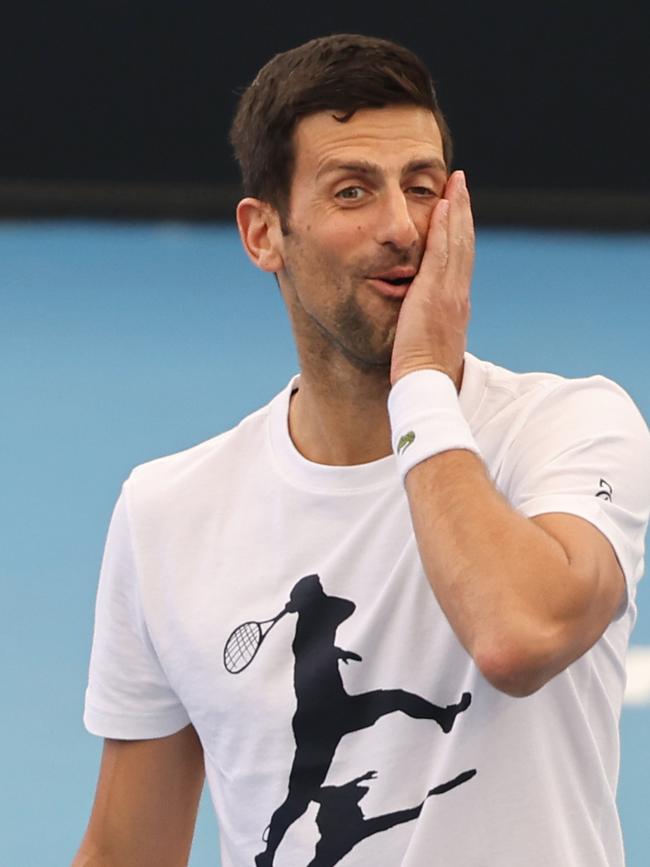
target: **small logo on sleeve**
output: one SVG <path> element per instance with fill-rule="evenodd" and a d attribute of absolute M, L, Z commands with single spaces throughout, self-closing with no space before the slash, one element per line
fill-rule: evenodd
<path fill-rule="evenodd" d="M 599 484 L 599 489 L 596 496 L 608 501 L 612 501 L 613 492 L 613 488 L 606 480 L 601 478 Z"/>
<path fill-rule="evenodd" d="M 397 452 L 399 455 L 403 454 L 410 445 L 414 442 L 415 438 L 415 431 L 409 431 L 400 437 L 397 446 Z"/>

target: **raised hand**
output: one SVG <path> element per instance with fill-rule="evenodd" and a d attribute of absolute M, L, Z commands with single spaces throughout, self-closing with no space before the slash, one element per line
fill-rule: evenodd
<path fill-rule="evenodd" d="M 474 257 L 474 232 L 470 201 L 463 171 L 456 171 L 449 177 L 444 196 L 433 209 L 424 255 L 418 271 L 403 302 L 398 321 L 392 355 L 391 384 L 410 372 L 421 369 L 439 369 L 458 382 L 466 344 L 466 335 L 470 314 L 470 288 Z"/>

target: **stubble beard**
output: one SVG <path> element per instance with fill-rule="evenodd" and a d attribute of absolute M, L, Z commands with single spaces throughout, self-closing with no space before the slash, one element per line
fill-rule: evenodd
<path fill-rule="evenodd" d="M 364 284 L 368 274 L 380 272 L 396 265 L 411 264 L 416 257 L 418 266 L 420 255 L 411 251 L 392 252 L 385 262 L 357 262 L 352 271 L 340 272 L 326 256 L 316 263 L 311 262 L 310 275 L 301 268 L 287 268 L 289 279 L 294 286 L 307 282 L 313 274 L 329 275 L 333 296 L 341 299 L 329 309 L 326 318 L 303 307 L 294 289 L 294 328 L 297 337 L 300 332 L 306 340 L 305 347 L 310 353 L 319 356 L 320 364 L 330 364 L 336 354 L 342 356 L 360 372 L 384 378 L 389 378 L 393 347 L 402 299 L 385 298 L 381 302 L 388 307 L 383 315 L 377 316 L 365 309 L 362 303 Z M 302 239 L 292 232 L 298 263 L 302 257 Z M 314 340 L 314 329 L 322 340 Z M 305 330 L 306 319 L 312 324 Z M 295 328 L 302 319 L 304 326 Z"/>
<path fill-rule="evenodd" d="M 386 301 L 395 306 L 395 312 L 389 323 L 382 328 L 363 308 L 355 295 L 351 294 L 337 305 L 334 312 L 332 332 L 328 335 L 341 351 L 350 363 L 364 372 L 388 375 L 390 368 L 398 315 L 401 301 Z"/>

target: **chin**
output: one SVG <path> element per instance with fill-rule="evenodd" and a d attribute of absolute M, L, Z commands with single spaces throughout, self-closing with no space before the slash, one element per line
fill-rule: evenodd
<path fill-rule="evenodd" d="M 373 372 L 389 374 L 392 358 L 392 341 L 390 346 L 381 349 L 373 348 L 367 346 L 356 346 L 342 347 L 347 358 L 354 366 L 367 372 Z"/>

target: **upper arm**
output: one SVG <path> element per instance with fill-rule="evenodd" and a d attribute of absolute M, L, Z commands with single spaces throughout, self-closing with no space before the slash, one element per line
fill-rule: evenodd
<path fill-rule="evenodd" d="M 539 526 L 561 546 L 576 577 L 576 599 L 583 598 L 584 616 L 589 620 L 594 617 L 603 630 L 613 618 L 623 613 L 643 570 L 644 544 L 650 505 L 650 437 L 644 420 L 630 398 L 615 384 L 600 377 L 569 381 L 547 394 L 516 434 L 508 456 L 504 490 L 512 506 Z"/>
<path fill-rule="evenodd" d="M 531 519 L 560 545 L 565 554 L 571 575 L 571 603 L 566 610 L 566 630 L 565 639 L 570 656 L 567 665 L 587 650 L 601 636 L 620 608 L 625 596 L 625 577 L 610 541 L 598 528 L 583 518 L 571 514 L 547 513 Z"/>
<path fill-rule="evenodd" d="M 503 491 L 513 506 L 529 518 L 551 513 L 579 516 L 599 530 L 610 541 L 630 585 L 637 579 L 650 506 L 650 438 L 647 425 L 629 396 L 613 383 L 600 377 L 570 381 L 549 392 L 536 406 L 521 429 L 516 432 L 504 464 Z"/>
<path fill-rule="evenodd" d="M 532 643 L 533 691 L 580 657 L 596 643 L 613 620 L 622 615 L 633 600 L 636 582 L 642 573 L 645 534 L 648 520 L 650 480 L 650 439 L 647 426 L 629 397 L 611 382 L 598 378 L 566 383 L 546 394 L 515 434 L 505 460 L 500 485 L 512 507 L 525 516 L 551 540 L 567 568 L 560 568 L 556 583 L 542 569 L 531 595 L 534 610 L 543 612 L 540 629 Z"/>
<path fill-rule="evenodd" d="M 146 740 L 105 740 L 94 804 L 86 833 L 73 867 L 96 864 L 100 867 L 181 867 L 187 864 L 204 776 L 203 750 L 195 730 L 190 724 L 174 735 Z"/>

